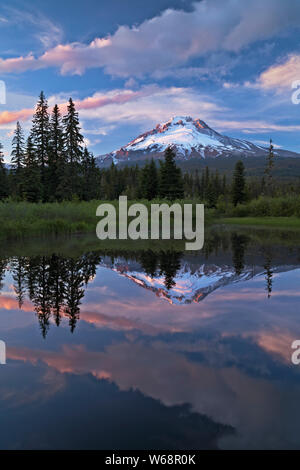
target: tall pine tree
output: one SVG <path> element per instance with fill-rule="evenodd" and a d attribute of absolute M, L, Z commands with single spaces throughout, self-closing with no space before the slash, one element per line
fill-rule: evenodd
<path fill-rule="evenodd" d="M 49 132 L 49 157 L 48 161 L 49 165 L 48 172 L 48 185 L 50 194 L 53 199 L 57 199 L 60 196 L 58 192 L 59 185 L 63 177 L 65 170 L 65 166 L 64 139 L 64 135 L 61 114 L 58 105 L 56 104 L 53 109 L 51 116 Z"/>
<path fill-rule="evenodd" d="M 78 196 L 80 191 L 80 175 L 83 152 L 82 144 L 84 139 L 80 131 L 79 118 L 77 111 L 76 113 L 75 105 L 71 97 L 67 109 L 67 114 L 63 119 L 65 138 L 65 151 L 66 155 L 67 171 L 64 176 L 64 182 L 65 190 L 71 197 Z"/>
<path fill-rule="evenodd" d="M 165 152 L 165 160 L 162 164 L 160 170 L 160 183 L 159 192 L 161 197 L 171 200 L 179 199 L 183 198 L 184 193 L 183 186 L 181 171 L 175 164 L 175 153 L 169 146 Z"/>
<path fill-rule="evenodd" d="M 94 199 L 96 199 L 99 193 L 100 181 L 100 173 L 96 165 L 95 159 L 92 153 L 91 154 L 86 147 L 83 154 L 82 169 L 82 184 L 81 199 L 88 201 Z"/>
<path fill-rule="evenodd" d="M 273 191 L 273 176 L 274 160 L 274 156 L 272 139 L 270 139 L 270 144 L 267 156 L 265 171 L 265 177 L 266 191 L 268 195 L 272 195 Z"/>
<path fill-rule="evenodd" d="M 3 147 L 3 146 L 0 142 L 0 200 L 4 199 L 8 194 L 7 174 L 7 173 L 4 162 L 4 156 L 2 151 Z"/>
<path fill-rule="evenodd" d="M 43 200 L 46 200 L 49 194 L 48 195 L 46 176 L 48 160 L 49 147 L 50 127 L 49 122 L 48 103 L 46 99 L 43 90 L 40 94 L 39 98 L 33 118 L 33 124 L 31 132 L 31 137 L 34 147 L 36 155 L 36 160 L 38 164 L 41 169 L 41 181 L 43 189 Z"/>
<path fill-rule="evenodd" d="M 25 199 L 29 202 L 39 202 L 42 197 L 41 172 L 41 170 L 37 162 L 35 150 L 33 145 L 31 136 L 29 136 L 27 140 L 27 146 L 25 154 L 25 164 L 23 184 L 23 192 Z"/>
<path fill-rule="evenodd" d="M 14 194 L 18 197 L 22 197 L 23 188 L 22 187 L 23 174 L 24 162 L 24 136 L 23 131 L 19 122 L 19 120 L 16 125 L 16 128 L 14 132 L 14 136 L 12 142 L 11 162 L 12 174 L 12 180 L 13 190 Z"/>
<path fill-rule="evenodd" d="M 244 202 L 246 198 L 245 187 L 245 170 L 244 165 L 242 161 L 238 161 L 235 166 L 233 178 L 232 191 L 232 201 L 235 207 L 238 203 L 239 204 Z"/>

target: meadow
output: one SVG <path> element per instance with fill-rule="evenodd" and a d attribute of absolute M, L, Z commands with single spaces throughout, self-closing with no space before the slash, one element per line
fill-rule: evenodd
<path fill-rule="evenodd" d="M 88 202 L 81 201 L 54 203 L 35 203 L 6 201 L 0 203 L 0 239 L 4 240 L 23 239 L 21 238 L 68 234 L 95 233 L 96 224 L 100 220 L 96 216 L 96 210 L 99 204 L 106 201 L 93 200 Z M 300 229 L 300 196 L 287 196 L 274 198 L 262 197 L 252 200 L 248 203 L 240 204 L 235 207 L 230 203 L 222 200 L 217 203 L 216 208 L 205 209 L 205 222 L 207 226 L 215 223 L 260 226 Z M 137 201 L 128 201 L 129 205 L 137 202 L 145 204 L 149 208 L 151 203 L 171 203 L 170 201 L 157 199 L 152 201 L 141 200 Z M 200 200 L 177 200 L 181 205 L 189 203 L 200 203 Z M 118 201 L 110 201 L 114 205 L 118 211 Z"/>

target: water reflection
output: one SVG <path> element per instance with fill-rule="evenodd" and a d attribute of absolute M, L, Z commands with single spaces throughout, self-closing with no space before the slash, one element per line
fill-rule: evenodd
<path fill-rule="evenodd" d="M 269 247 L 263 249 L 264 262 L 265 276 L 266 284 L 266 288 L 268 299 L 272 298 L 271 297 L 273 284 L 273 280 L 272 259 L 272 249 Z"/>
<path fill-rule="evenodd" d="M 36 257 L 20 257 L 1 261 L 2 273 L 2 278 L 5 273 L 5 269 L 9 268 L 12 274 L 14 291 L 20 308 L 22 308 L 26 294 L 28 296 L 33 305 L 37 315 L 43 337 L 45 338 L 49 329 L 50 323 L 50 318 L 53 317 L 57 326 L 60 325 L 62 316 L 68 317 L 71 333 L 75 329 L 77 321 L 79 318 L 81 301 L 84 296 L 85 288 L 90 280 L 95 276 L 97 265 L 101 262 L 101 257 L 96 253 L 88 253 L 78 258 L 66 258 L 57 255 Z"/>
<path fill-rule="evenodd" d="M 65 256 L 56 248 L 56 254 L 41 256 L 1 257 L 0 262 L 0 318 L 1 338 L 7 342 L 8 365 L 0 369 L 0 448 L 101 448 L 114 449 L 151 448 L 155 449 L 236 448 L 300 448 L 299 378 L 300 368 L 290 365 L 291 342 L 300 336 L 298 317 L 299 303 L 300 262 L 298 245 L 262 241 L 248 233 L 218 231 L 207 238 L 204 251 L 198 253 L 164 250 L 119 251 L 100 250 Z"/>
<path fill-rule="evenodd" d="M 57 326 L 61 325 L 62 318 L 67 318 L 72 334 L 80 317 L 80 306 L 89 282 L 93 280 L 100 265 L 115 271 L 172 303 L 186 304 L 203 300 L 215 290 L 232 283 L 248 280 L 258 275 L 265 275 L 265 288 L 269 300 L 272 292 L 274 272 L 285 268 L 287 257 L 281 269 L 282 261 L 273 260 L 274 254 L 270 246 L 261 245 L 261 256 L 253 256 L 251 249 L 251 238 L 243 233 L 213 233 L 206 241 L 203 253 L 189 256 L 179 251 L 163 251 L 143 250 L 136 252 L 99 251 L 86 253 L 77 257 L 66 257 L 56 254 L 49 256 L 17 257 L 0 259 L 0 289 L 3 289 L 6 271 L 11 272 L 14 291 L 20 310 L 27 296 L 32 303 L 38 319 L 42 336 L 46 338 L 52 319 Z M 291 263 L 295 261 L 290 250 L 284 250 Z"/>
<path fill-rule="evenodd" d="M 245 251 L 247 247 L 247 245 L 249 241 L 248 237 L 242 234 L 240 234 L 232 233 L 231 237 L 232 255 L 232 262 L 235 269 L 236 274 L 239 275 L 241 274 L 244 268 L 245 262 Z"/>

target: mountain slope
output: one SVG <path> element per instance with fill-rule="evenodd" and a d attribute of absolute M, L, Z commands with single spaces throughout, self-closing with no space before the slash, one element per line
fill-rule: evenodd
<path fill-rule="evenodd" d="M 116 164 L 123 162 L 142 160 L 149 157 L 161 158 L 166 148 L 170 146 L 174 149 L 178 160 L 188 160 L 194 158 L 209 158 L 236 156 L 242 157 L 257 156 L 261 156 L 266 155 L 268 149 L 245 140 L 236 139 L 225 136 L 217 132 L 208 126 L 205 122 L 198 119 L 194 120 L 190 117 L 186 116 L 177 116 L 162 124 L 158 124 L 155 128 L 142 134 L 125 146 L 114 152 L 98 157 L 98 164 L 101 166 L 111 164 L 112 161 Z M 292 152 L 276 150 L 276 154 L 280 156 L 299 156 Z"/>
<path fill-rule="evenodd" d="M 192 269 L 188 263 L 183 263 L 173 279 L 172 287 L 166 287 L 166 277 L 158 272 L 152 277 L 146 273 L 137 263 L 123 260 L 124 259 L 116 259 L 113 261 L 106 259 L 101 261 L 101 266 L 112 270 L 119 275 L 128 279 L 143 288 L 154 293 L 158 297 L 163 300 L 167 300 L 171 304 L 175 304 L 180 305 L 189 304 L 193 302 L 198 303 L 217 289 L 224 287 L 231 284 L 249 280 L 257 276 L 265 276 L 265 269 L 260 266 L 245 266 L 242 270 L 240 274 L 237 274 L 233 266 L 229 265 L 203 264 L 199 265 L 196 269 Z M 296 265 L 285 265 L 272 268 L 273 273 L 280 273 L 300 268 Z"/>

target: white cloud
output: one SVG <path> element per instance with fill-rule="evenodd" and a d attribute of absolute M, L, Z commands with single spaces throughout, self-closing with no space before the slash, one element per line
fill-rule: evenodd
<path fill-rule="evenodd" d="M 13 62 L 8 62 L 9 59 L 0 61 L 0 72 L 21 72 L 25 68 L 30 69 L 50 67 L 59 67 L 62 74 L 83 74 L 87 68 L 102 67 L 108 74 L 124 77 L 150 75 L 183 66 L 191 59 L 220 51 L 230 51 L 236 52 L 254 42 L 272 37 L 286 28 L 290 29 L 299 25 L 300 15 L 300 2 L 293 0 L 263 0 L 254 0 L 250 2 L 233 0 L 205 0 L 194 3 L 194 10 L 189 12 L 169 9 L 165 11 L 159 16 L 149 19 L 134 27 L 120 26 L 114 34 L 101 38 L 96 38 L 89 44 L 75 43 L 61 44 L 47 51 L 40 57 L 30 61 L 25 57 L 18 58 Z"/>
<path fill-rule="evenodd" d="M 219 131 L 226 130 L 238 130 L 244 133 L 249 134 L 260 133 L 264 133 L 272 131 L 281 132 L 296 132 L 300 131 L 300 125 L 277 124 L 273 122 L 269 122 L 260 120 L 242 120 L 238 121 L 232 120 L 228 120 L 212 119 L 210 124 L 218 128 Z"/>
<path fill-rule="evenodd" d="M 112 98 L 111 102 L 103 106 L 90 109 L 80 109 L 80 117 L 84 120 L 89 121 L 98 119 L 103 123 L 120 125 L 118 124 L 131 123 L 145 125 L 153 125 L 159 122 L 166 121 L 173 115 L 191 115 L 206 120 L 211 119 L 214 113 L 227 110 L 216 102 L 192 88 L 180 87 L 161 87 L 153 85 L 148 85 L 141 88 L 132 99 L 123 102 L 112 99 L 117 91 L 111 91 L 104 95 L 108 98 Z"/>
<path fill-rule="evenodd" d="M 300 80 L 300 54 L 290 54 L 285 60 L 280 63 L 273 65 L 264 71 L 259 77 L 255 83 L 246 82 L 245 86 L 267 90 L 284 91 L 291 91 L 292 83 L 296 80 Z"/>

